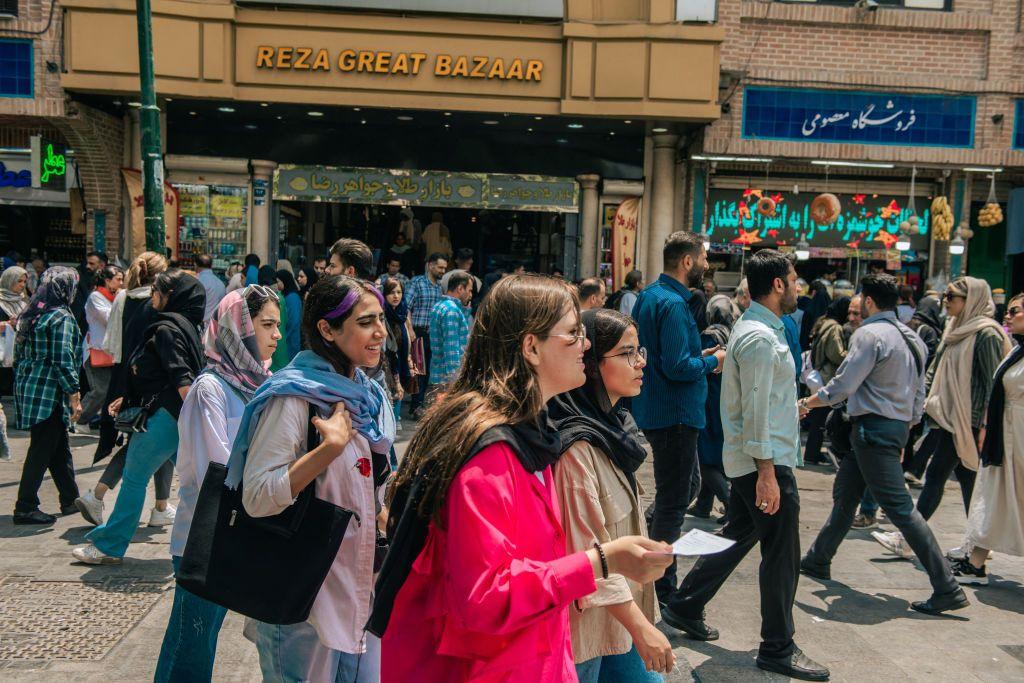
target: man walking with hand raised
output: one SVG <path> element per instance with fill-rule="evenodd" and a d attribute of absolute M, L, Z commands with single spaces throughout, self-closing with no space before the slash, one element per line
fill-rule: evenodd
<path fill-rule="evenodd" d="M 663 621 L 699 640 L 717 640 L 719 633 L 704 622 L 704 608 L 755 544 L 760 544 L 762 559 L 759 571 L 761 607 L 761 642 L 756 661 L 759 668 L 804 680 L 826 681 L 830 671 L 805 656 L 795 644 L 792 611 L 799 574 L 799 497 L 793 469 L 798 463 L 800 448 L 799 422 L 796 407 L 795 364 L 786 339 L 782 316 L 796 310 L 797 276 L 791 261 L 776 250 L 765 249 L 750 257 L 745 269 L 752 303 L 733 328 L 723 372 L 721 409 L 724 435 L 723 466 L 731 484 L 728 519 L 720 535 L 736 543 L 722 552 L 701 556 L 662 610 Z"/>

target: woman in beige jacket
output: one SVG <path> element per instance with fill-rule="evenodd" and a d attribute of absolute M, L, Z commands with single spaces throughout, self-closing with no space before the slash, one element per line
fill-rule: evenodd
<path fill-rule="evenodd" d="M 564 451 L 556 467 L 556 482 L 568 552 L 585 550 L 620 537 L 647 534 L 635 473 L 646 457 L 637 426 L 628 411 L 620 404 L 621 399 L 639 395 L 647 352 L 639 346 L 637 326 L 631 318 L 611 309 L 594 309 L 581 315 L 590 347 L 583 354 L 587 379 L 583 387 L 554 397 L 548 404 L 549 415 L 557 427 Z M 653 625 L 659 618 L 653 584 L 641 585 L 614 573 L 606 579 L 598 580 L 595 593 L 577 601 L 570 613 L 573 652 L 580 683 L 608 680 L 627 682 L 662 681 L 658 672 L 670 672 L 676 661 L 667 638 Z"/>

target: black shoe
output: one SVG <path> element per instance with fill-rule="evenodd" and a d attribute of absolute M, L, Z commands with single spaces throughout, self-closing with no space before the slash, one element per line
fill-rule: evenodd
<path fill-rule="evenodd" d="M 724 525 L 728 520 L 728 512 L 725 512 L 720 516 L 715 519 L 715 522 L 720 525 Z"/>
<path fill-rule="evenodd" d="M 80 513 L 80 511 L 75 503 L 66 506 L 62 506 L 60 510 L 61 516 L 66 516 Z"/>
<path fill-rule="evenodd" d="M 939 615 L 947 611 L 958 610 L 966 607 L 970 604 L 962 588 L 957 587 L 954 591 L 941 594 L 933 594 L 927 601 L 912 602 L 911 607 L 916 611 L 932 615 Z"/>
<path fill-rule="evenodd" d="M 13 524 L 18 525 L 50 525 L 55 523 L 56 517 L 36 509 L 29 512 L 15 512 L 13 516 Z"/>
<path fill-rule="evenodd" d="M 950 562 L 953 574 L 958 583 L 962 585 L 988 585 L 989 581 L 985 565 L 979 568 L 970 563 L 969 559 L 958 558 Z"/>
<path fill-rule="evenodd" d="M 691 507 L 687 509 L 687 514 L 691 515 L 691 516 L 703 519 L 709 519 L 711 515 L 710 510 L 706 511 L 700 510 L 695 506 L 691 506 Z"/>
<path fill-rule="evenodd" d="M 756 659 L 756 666 L 763 670 L 779 673 L 792 678 L 811 681 L 828 681 L 830 676 L 829 670 L 815 662 L 802 653 L 800 649 L 794 647 L 793 653 L 785 657 L 766 657 L 759 655 Z"/>
<path fill-rule="evenodd" d="M 803 574 L 822 581 L 831 581 L 830 566 L 813 563 L 806 555 L 800 562 L 800 570 Z"/>
<path fill-rule="evenodd" d="M 707 625 L 703 618 L 697 619 L 685 618 L 675 615 L 668 607 L 663 607 L 661 611 L 661 615 L 664 622 L 676 629 L 684 632 L 692 638 L 696 640 L 705 641 L 713 641 L 719 638 L 719 631 Z"/>

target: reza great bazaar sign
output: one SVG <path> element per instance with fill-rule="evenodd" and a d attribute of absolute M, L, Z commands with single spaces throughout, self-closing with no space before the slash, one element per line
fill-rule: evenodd
<path fill-rule="evenodd" d="M 345 73 L 359 73 L 415 76 L 423 72 L 430 72 L 436 77 L 541 82 L 543 66 L 542 60 L 513 58 L 508 60 L 498 57 L 439 54 L 432 56 L 422 52 L 399 52 L 344 49 L 334 53 L 325 48 L 257 46 L 256 67 L 260 69 L 303 71 L 339 71 Z"/>

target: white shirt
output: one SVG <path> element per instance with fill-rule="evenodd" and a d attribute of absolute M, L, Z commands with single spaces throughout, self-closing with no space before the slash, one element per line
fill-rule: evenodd
<path fill-rule="evenodd" d="M 626 291 L 621 298 L 619 306 L 619 312 L 628 316 L 632 316 L 632 311 L 638 297 L 637 293 L 630 291 Z"/>
<path fill-rule="evenodd" d="M 212 317 L 220 302 L 226 294 L 226 288 L 223 282 L 215 274 L 211 269 L 203 269 L 198 272 L 197 278 L 203 286 L 206 291 L 206 304 L 204 316 L 204 322 L 209 321 Z"/>
<path fill-rule="evenodd" d="M 93 291 L 87 299 L 85 306 L 85 313 L 88 329 L 86 340 L 86 349 L 102 349 L 113 301 L 109 300 L 98 291 Z"/>
<path fill-rule="evenodd" d="M 357 464 L 361 458 L 373 460 L 368 441 L 357 433 L 344 450 L 316 479 L 317 497 L 354 512 L 335 560 L 315 600 L 308 620 L 317 632 L 320 641 L 329 648 L 352 654 L 360 654 L 366 650 L 364 627 L 368 619 L 374 580 L 373 570 L 376 536 L 375 532 L 378 503 L 382 503 L 383 488 L 375 489 L 372 474 L 363 477 Z M 293 503 L 288 467 L 307 451 L 308 403 L 299 397 L 278 397 L 270 400 L 260 417 L 252 438 L 243 475 L 243 504 L 247 513 L 255 517 L 277 515 Z M 382 395 L 381 427 L 385 434 L 394 435 L 394 417 Z"/>
<path fill-rule="evenodd" d="M 200 374 L 189 390 L 183 403 L 178 421 L 179 443 L 175 467 L 179 481 L 179 499 L 169 547 L 172 556 L 182 556 L 184 550 L 200 489 L 210 462 L 227 464 L 233 442 L 238 430 L 245 405 L 240 395 L 218 376 L 208 371 Z"/>

